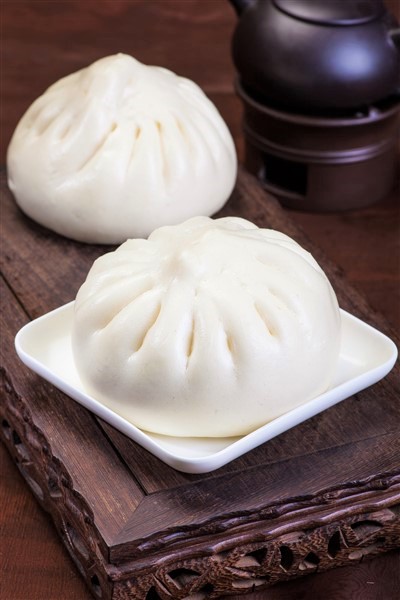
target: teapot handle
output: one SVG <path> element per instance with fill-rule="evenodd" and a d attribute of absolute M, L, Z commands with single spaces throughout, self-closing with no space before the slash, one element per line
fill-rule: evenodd
<path fill-rule="evenodd" d="M 236 12 L 239 16 L 248 8 L 253 5 L 258 1 L 256 0 L 229 0 Z"/>
<path fill-rule="evenodd" d="M 390 38 L 396 47 L 399 51 L 400 53 L 400 28 L 396 28 L 389 30 L 388 34 Z"/>

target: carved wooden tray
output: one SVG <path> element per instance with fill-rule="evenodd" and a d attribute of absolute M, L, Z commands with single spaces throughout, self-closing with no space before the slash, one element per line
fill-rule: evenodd
<path fill-rule="evenodd" d="M 101 598 L 150 600 L 191 598 L 197 600 L 259 589 L 279 581 L 346 564 L 400 546 L 400 452 L 398 443 L 400 382 L 398 366 L 382 381 L 275 438 L 212 473 L 194 475 L 176 471 L 51 386 L 20 363 L 13 350 L 14 335 L 26 322 L 72 300 L 95 258 L 110 248 L 78 244 L 50 233 L 23 216 L 13 202 L 2 177 L 3 232 L 2 325 L 2 437 L 38 501 L 49 512 L 62 539 L 95 597 Z M 234 195 L 221 214 L 245 216 L 261 226 L 276 228 L 293 237 L 312 252 L 330 277 L 338 296 L 341 307 L 389 335 L 399 346 L 399 339 L 342 278 L 339 271 L 305 237 L 275 200 L 265 194 L 251 177 L 241 171 Z"/>

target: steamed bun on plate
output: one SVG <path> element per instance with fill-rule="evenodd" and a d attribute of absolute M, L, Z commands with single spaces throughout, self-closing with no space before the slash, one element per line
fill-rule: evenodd
<path fill-rule="evenodd" d="M 58 81 L 34 102 L 19 122 L 9 146 L 7 161 L 9 185 L 21 209 L 34 220 L 58 233 L 76 240 L 92 243 L 120 243 L 131 237 L 146 237 L 158 226 L 175 224 L 197 215 L 210 215 L 219 210 L 229 197 L 235 183 L 237 162 L 233 141 L 226 125 L 215 107 L 196 84 L 163 68 L 144 65 L 128 55 L 119 54 L 104 58 L 81 70 Z"/>
<path fill-rule="evenodd" d="M 72 336 L 74 359 L 85 390 L 141 429 L 173 436 L 238 436 L 249 432 L 325 391 L 331 382 L 338 360 L 340 337 L 340 315 L 336 298 L 328 279 L 311 255 L 289 237 L 276 231 L 258 228 L 247 220 L 231 217 L 214 220 L 197 216 L 177 226 L 159 228 L 146 240 L 128 240 L 115 251 L 104 255 L 95 262 L 77 295 Z"/>

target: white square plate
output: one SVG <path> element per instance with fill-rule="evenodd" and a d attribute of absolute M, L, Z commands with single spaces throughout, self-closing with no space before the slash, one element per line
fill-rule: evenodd
<path fill-rule="evenodd" d="M 336 373 L 330 389 L 321 395 L 242 437 L 220 438 L 186 438 L 162 436 L 141 430 L 85 392 L 75 367 L 71 345 L 71 330 L 73 315 L 73 301 L 25 325 L 18 333 L 15 340 L 16 349 L 20 358 L 28 367 L 53 384 L 62 391 L 168 464 L 178 470 L 189 473 L 201 473 L 213 471 L 252 449 L 385 377 L 392 368 L 397 358 L 397 348 L 389 338 L 357 318 L 342 310 L 342 336 L 340 357 Z"/>

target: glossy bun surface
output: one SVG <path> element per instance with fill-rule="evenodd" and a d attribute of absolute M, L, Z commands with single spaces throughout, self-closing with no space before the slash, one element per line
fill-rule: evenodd
<path fill-rule="evenodd" d="M 231 217 L 214 220 L 198 216 L 178 226 L 158 228 L 147 240 L 129 240 L 114 252 L 104 255 L 95 262 L 76 298 L 73 343 L 75 361 L 86 389 L 110 407 L 142 429 L 174 436 L 235 436 L 245 434 L 325 391 L 330 383 L 337 364 L 340 341 L 340 315 L 336 298 L 329 281 L 312 256 L 289 237 L 276 231 L 258 228 L 247 220 Z"/>
<path fill-rule="evenodd" d="M 159 226 L 179 223 L 192 216 L 213 214 L 223 206 L 233 189 L 236 177 L 237 161 L 233 140 L 225 123 L 214 105 L 195 83 L 163 68 L 144 65 L 128 55 L 120 54 L 104 58 L 81 70 L 58 81 L 34 102 L 19 122 L 9 146 L 7 160 L 9 185 L 21 209 L 39 223 L 67 237 L 89 243 L 119 244 L 131 237 L 146 237 Z"/>

